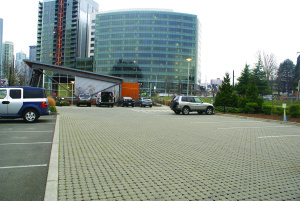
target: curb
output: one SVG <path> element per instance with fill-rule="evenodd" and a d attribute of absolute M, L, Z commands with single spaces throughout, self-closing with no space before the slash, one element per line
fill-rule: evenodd
<path fill-rule="evenodd" d="M 47 179 L 46 186 L 44 201 L 57 201 L 58 195 L 57 191 L 58 189 L 58 173 L 59 145 L 59 116 L 57 116 L 56 121 L 55 129 L 53 139 L 51 151 L 49 166 Z"/>
<path fill-rule="evenodd" d="M 229 114 L 215 113 L 213 114 L 226 116 L 230 117 L 234 117 L 238 118 L 247 119 L 258 120 L 268 122 L 275 122 L 281 124 L 289 125 L 300 126 L 300 123 L 293 122 L 283 121 L 270 119 L 258 118 L 253 117 L 241 116 L 233 115 Z"/>

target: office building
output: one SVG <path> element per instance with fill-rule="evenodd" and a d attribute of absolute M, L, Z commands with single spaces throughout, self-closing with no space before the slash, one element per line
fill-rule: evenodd
<path fill-rule="evenodd" d="M 98 4 L 92 0 L 45 0 L 39 3 L 38 21 L 37 40 L 37 51 L 36 60 L 42 63 L 55 64 L 60 66 L 75 67 L 76 57 L 83 58 L 88 57 L 87 47 L 89 39 L 88 38 L 89 34 L 90 13 L 98 11 Z"/>
<path fill-rule="evenodd" d="M 3 74 L 2 71 L 3 71 L 2 68 L 2 50 L 3 36 L 3 19 L 0 18 L 0 79 L 1 79 Z"/>
<path fill-rule="evenodd" d="M 94 60 L 93 70 L 97 73 L 123 77 L 126 82 L 136 82 L 140 83 L 141 89 L 147 92 L 154 89 L 161 92 L 172 91 L 182 93 L 187 90 L 188 81 L 192 89 L 198 87 L 201 82 L 200 59 L 200 37 L 201 27 L 198 19 L 196 15 L 175 12 L 168 10 L 128 10 L 108 12 L 101 12 L 93 15 L 91 27 L 91 34 L 90 55 Z M 187 58 L 193 59 L 188 63 Z"/>
<path fill-rule="evenodd" d="M 37 38 L 36 61 L 41 63 L 52 64 L 60 66 L 72 67 L 76 67 L 76 58 L 84 58 L 88 57 L 88 47 L 89 40 L 88 38 L 89 34 L 90 13 L 98 11 L 98 3 L 92 0 L 44 0 L 43 2 L 39 2 L 38 21 Z M 66 84 L 66 89 L 70 83 L 69 76 L 51 72 L 45 72 L 58 82 L 62 82 Z M 52 81 L 46 76 L 43 81 L 43 87 L 49 91 L 52 90 L 58 90 L 58 85 L 52 83 Z"/>
<path fill-rule="evenodd" d="M 5 41 L 2 45 L 2 78 L 7 78 L 9 81 L 12 76 L 13 76 L 14 70 L 14 46 L 13 42 Z"/>
<path fill-rule="evenodd" d="M 32 61 L 36 61 L 36 52 L 37 46 L 29 46 L 29 60 Z"/>

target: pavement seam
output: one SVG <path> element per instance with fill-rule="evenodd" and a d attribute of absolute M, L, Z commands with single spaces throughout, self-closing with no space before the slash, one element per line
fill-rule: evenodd
<path fill-rule="evenodd" d="M 45 194 L 44 201 L 57 201 L 58 193 L 58 164 L 59 144 L 59 117 L 57 114 L 55 129 L 51 151 L 50 158 L 48 174 L 47 179 Z"/>

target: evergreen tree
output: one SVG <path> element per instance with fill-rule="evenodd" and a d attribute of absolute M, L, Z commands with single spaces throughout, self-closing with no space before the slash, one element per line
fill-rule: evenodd
<path fill-rule="evenodd" d="M 240 77 L 237 80 L 239 81 L 237 85 L 236 84 L 236 89 L 239 95 L 244 95 L 246 94 L 246 90 L 251 80 L 251 75 L 249 67 L 250 66 L 246 64 L 245 67 L 242 72 Z"/>
<path fill-rule="evenodd" d="M 234 94 L 234 89 L 232 85 L 230 83 L 230 78 L 228 73 L 226 73 L 226 74 L 223 81 L 222 80 L 222 84 L 219 89 L 220 90 L 217 94 L 215 100 L 215 106 L 224 106 L 224 105 L 228 107 L 237 107 L 238 99 L 238 98 L 237 94 Z"/>
<path fill-rule="evenodd" d="M 299 83 L 300 77 L 300 54 L 297 59 L 297 63 L 294 69 L 293 74 L 293 89 L 294 91 L 298 91 L 299 93 L 299 89 L 297 89 Z"/>
<path fill-rule="evenodd" d="M 258 89 L 258 94 L 264 95 L 269 93 L 269 84 L 267 79 L 266 78 L 266 73 L 262 64 L 261 58 L 259 57 L 258 63 L 257 63 L 255 68 L 252 71 L 251 79 L 256 85 Z"/>
<path fill-rule="evenodd" d="M 279 80 L 281 82 L 277 84 L 280 84 L 282 92 L 287 92 L 288 96 L 289 94 L 289 92 L 292 91 L 292 86 L 293 74 L 295 66 L 293 62 L 289 59 L 287 59 L 282 63 L 280 65 L 277 74 L 277 80 Z"/>

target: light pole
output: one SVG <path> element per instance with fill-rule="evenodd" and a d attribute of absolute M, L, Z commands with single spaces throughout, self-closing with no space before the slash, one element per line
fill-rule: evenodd
<path fill-rule="evenodd" d="M 72 85 L 72 107 L 73 105 L 73 84 L 76 82 L 74 81 L 70 81 Z"/>
<path fill-rule="evenodd" d="M 187 89 L 187 96 L 188 96 L 189 82 L 189 73 L 190 61 L 193 59 L 190 58 L 185 59 L 188 61 L 188 76 Z"/>

